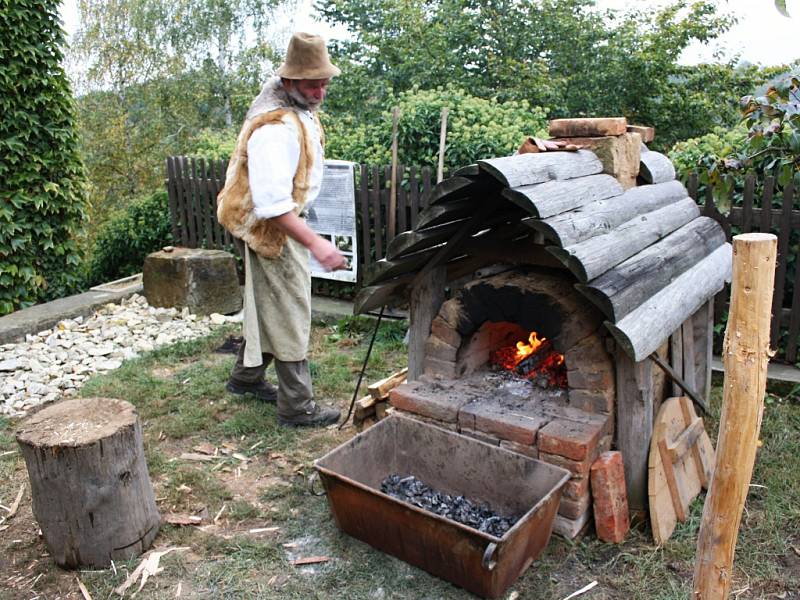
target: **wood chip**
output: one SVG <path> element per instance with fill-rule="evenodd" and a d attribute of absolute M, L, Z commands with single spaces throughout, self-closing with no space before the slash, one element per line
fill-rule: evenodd
<path fill-rule="evenodd" d="M 202 523 L 202 517 L 193 515 L 174 513 L 169 513 L 162 518 L 164 522 L 174 525 L 198 525 Z"/>
<path fill-rule="evenodd" d="M 214 455 L 218 449 L 214 445 L 207 442 L 203 442 L 193 447 L 193 450 L 196 452 L 207 455 Z"/>
<path fill-rule="evenodd" d="M 391 390 L 405 381 L 408 369 L 404 368 L 386 378 L 367 386 L 371 396 L 377 400 L 382 400 L 386 398 Z"/>
<path fill-rule="evenodd" d="M 164 569 L 159 569 L 159 560 L 165 555 L 173 551 L 180 551 L 189 550 L 189 547 L 173 547 L 162 551 L 150 551 L 143 556 L 141 561 L 134 571 L 128 577 L 124 583 L 114 589 L 114 592 L 121 596 L 123 596 L 128 588 L 132 585 L 141 577 L 141 581 L 138 590 L 141 590 L 149 577 L 157 574 Z"/>
<path fill-rule="evenodd" d="M 85 600 L 93 600 L 91 595 L 85 586 L 76 574 L 75 579 L 80 591 L 84 599 Z"/>
<path fill-rule="evenodd" d="M 583 594 L 589 591 L 598 585 L 598 581 L 594 581 L 589 584 L 567 596 L 562 600 L 569 600 L 573 598 Z"/>
<path fill-rule="evenodd" d="M 176 598 L 180 597 L 182 590 L 182 583 L 180 580 L 176 589 L 175 598 Z"/>
<path fill-rule="evenodd" d="M 309 557 L 297 559 L 290 562 L 294 566 L 298 566 L 310 564 L 314 564 L 326 562 L 330 560 L 330 558 L 326 556 L 313 556 Z"/>
<path fill-rule="evenodd" d="M 279 527 L 263 527 L 261 528 L 254 528 L 249 530 L 250 535 L 251 534 L 264 533 L 270 533 L 274 532 L 279 531 Z"/>
<path fill-rule="evenodd" d="M 7 451 L 0 453 L 0 458 L 17 453 L 17 450 L 9 450 L 11 451 Z"/>
<path fill-rule="evenodd" d="M 20 488 L 14 502 L 8 510 L 8 514 L 5 519 L 10 519 L 15 516 L 18 509 L 24 493 L 26 485 L 27 484 L 23 483 Z"/>
<path fill-rule="evenodd" d="M 214 518 L 213 522 L 216 524 L 219 520 L 224 511 L 226 510 L 227 506 L 225 503 L 219 511 Z"/>
<path fill-rule="evenodd" d="M 263 440 L 261 440 L 250 446 L 249 450 L 251 451 L 263 444 Z"/>
<path fill-rule="evenodd" d="M 235 458 L 241 461 L 246 462 L 250 460 L 250 458 L 240 453 L 236 452 L 235 452 L 231 455 Z"/>
<path fill-rule="evenodd" d="M 185 452 L 180 455 L 180 459 L 183 460 L 203 462 L 214 462 L 214 457 L 194 452 Z"/>

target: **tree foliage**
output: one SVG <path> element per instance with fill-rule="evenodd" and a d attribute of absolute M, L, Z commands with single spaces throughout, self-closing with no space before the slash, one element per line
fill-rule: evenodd
<path fill-rule="evenodd" d="M 79 233 L 84 215 L 84 175 L 74 125 L 74 107 L 68 82 L 61 65 L 64 37 L 58 21 L 58 2 L 50 0 L 0 0 L 0 97 L 0 198 L 0 315 L 69 292 L 79 281 L 76 266 L 81 262 L 75 237 Z"/>
<path fill-rule="evenodd" d="M 735 69 L 731 63 L 690 67 L 678 65 L 679 54 L 693 41 L 707 42 L 728 29 L 733 19 L 719 14 L 714 2 L 680 0 L 659 10 L 622 13 L 597 9 L 593 0 L 543 0 L 536 2 L 507 0 L 318 0 L 317 7 L 329 22 L 348 27 L 354 39 L 337 44 L 333 52 L 344 73 L 337 85 L 346 89 L 331 104 L 335 111 L 357 106 L 359 111 L 385 105 L 388 97 L 413 87 L 434 88 L 446 81 L 468 90 L 477 97 L 529 101 L 532 105 L 547 107 L 553 117 L 624 115 L 634 122 L 656 126 L 660 147 L 710 131 L 716 125 L 730 125 L 736 116 L 735 98 L 751 90 L 762 78 L 757 67 Z"/>

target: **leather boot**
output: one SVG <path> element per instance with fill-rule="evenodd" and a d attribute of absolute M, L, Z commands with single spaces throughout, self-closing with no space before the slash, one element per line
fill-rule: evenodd
<path fill-rule="evenodd" d="M 283 426 L 289 427 L 312 426 L 324 426 L 337 423 L 340 417 L 340 410 L 333 408 L 321 406 L 313 402 L 311 408 L 302 413 L 287 417 L 278 415 L 278 423 Z"/>

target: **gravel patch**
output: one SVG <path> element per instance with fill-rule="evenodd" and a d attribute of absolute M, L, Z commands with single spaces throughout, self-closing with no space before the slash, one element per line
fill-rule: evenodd
<path fill-rule="evenodd" d="M 0 415 L 21 416 L 35 406 L 61 398 L 75 395 L 86 380 L 96 373 L 109 371 L 120 367 L 124 361 L 162 346 L 207 335 L 214 329 L 226 323 L 241 321 L 241 315 L 229 316 L 214 314 L 203 317 L 190 313 L 188 308 L 183 309 L 150 307 L 143 296 L 135 294 L 117 304 L 108 304 L 87 318 L 80 317 L 61 321 L 53 328 L 27 335 L 25 341 L 0 345 Z"/>

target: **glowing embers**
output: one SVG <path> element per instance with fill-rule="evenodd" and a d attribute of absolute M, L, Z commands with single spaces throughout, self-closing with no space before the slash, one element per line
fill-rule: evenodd
<path fill-rule="evenodd" d="M 493 367 L 510 371 L 521 377 L 532 380 L 543 387 L 550 387 L 567 388 L 566 368 L 563 355 L 554 350 L 550 341 L 546 337 L 539 338 L 534 330 L 528 337 L 528 342 L 518 341 L 515 346 L 502 347 L 490 353 L 490 363 Z"/>

